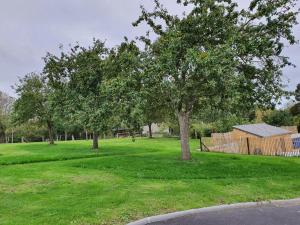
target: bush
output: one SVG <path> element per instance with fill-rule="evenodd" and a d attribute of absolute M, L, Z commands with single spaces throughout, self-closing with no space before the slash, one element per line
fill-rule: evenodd
<path fill-rule="evenodd" d="M 263 117 L 263 121 L 266 123 L 271 125 L 280 127 L 281 126 L 291 126 L 294 124 L 293 121 L 293 117 L 290 112 L 289 112 L 285 110 L 275 110 L 270 113 L 264 116 Z"/>
<path fill-rule="evenodd" d="M 231 131 L 232 131 L 232 127 L 236 125 L 246 124 L 250 122 L 246 119 L 239 117 L 235 115 L 228 115 L 229 116 L 225 117 L 224 118 L 219 120 L 214 123 L 215 132 L 220 133 L 225 133 Z"/>
<path fill-rule="evenodd" d="M 205 128 L 203 131 L 203 136 L 206 137 L 211 137 L 211 134 L 215 132 L 214 131 L 212 128 Z"/>

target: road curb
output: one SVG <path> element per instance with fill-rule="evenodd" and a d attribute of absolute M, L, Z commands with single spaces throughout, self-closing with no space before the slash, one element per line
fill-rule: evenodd
<path fill-rule="evenodd" d="M 208 212 L 212 212 L 231 209 L 251 208 L 255 207 L 266 206 L 277 206 L 275 207 L 289 206 L 300 205 L 300 198 L 296 198 L 298 199 L 284 200 L 276 200 L 268 201 L 256 202 L 240 203 L 224 205 L 210 207 L 204 208 L 194 209 L 183 211 L 177 212 L 161 215 L 149 217 L 133 222 L 126 224 L 129 225 L 145 225 L 156 222 L 160 222 L 185 216 L 187 216 L 200 213 Z"/>

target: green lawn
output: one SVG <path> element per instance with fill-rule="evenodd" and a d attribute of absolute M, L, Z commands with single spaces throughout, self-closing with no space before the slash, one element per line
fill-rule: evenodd
<path fill-rule="evenodd" d="M 189 162 L 179 161 L 180 153 L 179 141 L 175 139 L 139 139 L 133 144 L 130 139 L 101 140 L 101 150 L 99 154 L 90 150 L 90 142 L 61 142 L 54 146 L 49 146 L 45 143 L 25 144 L 6 144 L 0 145 L 0 224 L 11 225 L 29 225 L 33 224 L 62 225 L 70 224 L 83 225 L 89 224 L 106 225 L 119 225 L 148 216 L 164 213 L 227 203 L 300 197 L 300 158 L 284 158 L 230 155 L 196 152 L 198 142 L 192 140 L 193 160 Z"/>

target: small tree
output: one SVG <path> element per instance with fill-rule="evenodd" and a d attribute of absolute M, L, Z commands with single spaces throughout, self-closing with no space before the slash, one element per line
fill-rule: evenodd
<path fill-rule="evenodd" d="M 76 46 L 72 47 L 69 53 L 62 53 L 60 58 L 50 54 L 49 53 L 45 59 L 46 65 L 44 70 L 49 80 L 52 87 L 56 90 L 57 94 L 56 102 L 58 106 L 63 103 L 65 112 L 63 118 L 68 118 L 68 121 L 72 121 L 80 124 L 93 132 L 93 149 L 98 149 L 99 145 L 98 144 L 99 133 L 104 132 L 109 128 L 111 113 L 111 106 L 109 97 L 105 92 L 106 66 L 106 59 L 108 51 L 103 42 L 94 39 L 93 45 L 87 48 Z"/>
<path fill-rule="evenodd" d="M 49 143 L 54 145 L 54 130 L 53 109 L 51 99 L 51 95 L 52 91 L 48 85 L 45 78 L 42 74 L 32 73 L 27 75 L 23 78 L 18 81 L 20 82 L 14 86 L 15 90 L 19 97 L 14 103 L 13 112 L 13 121 L 18 124 L 26 123 L 30 120 L 35 120 L 47 126 L 49 138 Z"/>
<path fill-rule="evenodd" d="M 164 105 L 160 105 L 158 96 L 156 99 L 155 97 L 157 93 L 154 93 L 143 97 L 144 102 L 142 106 L 142 110 L 143 118 L 144 123 L 148 126 L 149 132 L 149 138 L 153 138 L 152 125 L 155 123 L 160 123 L 165 122 L 166 115 L 166 111 L 164 107 Z"/>
<path fill-rule="evenodd" d="M 4 143 L 6 138 L 5 132 L 6 130 L 6 126 L 4 121 L 5 119 L 3 118 L 5 117 L 0 114 L 0 143 Z"/>
<path fill-rule="evenodd" d="M 141 104 L 144 124 L 148 125 L 149 133 L 149 138 L 153 137 L 152 131 L 152 127 L 153 123 L 159 123 L 166 122 L 167 118 L 168 118 L 170 113 L 170 109 L 166 106 L 162 100 L 161 95 L 163 94 L 159 86 L 155 85 L 155 75 L 156 71 L 153 70 L 155 62 L 151 49 L 147 47 L 141 54 L 142 74 L 141 72 L 142 82 L 142 91 L 140 91 L 142 98 L 142 102 Z"/>
<path fill-rule="evenodd" d="M 142 7 L 142 14 L 134 24 L 136 26 L 144 21 L 151 27 L 158 37 L 152 47 L 156 62 L 154 66 L 156 70 L 155 77 L 156 83 L 163 91 L 164 103 L 170 107 L 177 116 L 180 127 L 181 147 L 183 160 L 190 160 L 189 133 L 189 122 L 192 112 L 196 109 L 200 110 L 205 109 L 209 101 L 222 105 L 229 103 L 228 108 L 237 110 L 242 108 L 246 109 L 258 105 L 268 106 L 279 99 L 284 92 L 282 88 L 282 68 L 289 64 L 287 58 L 282 55 L 283 41 L 290 44 L 295 44 L 295 38 L 292 32 L 293 25 L 297 23 L 296 18 L 298 12 L 294 10 L 295 0 L 278 0 L 275 5 L 273 0 L 260 1 L 252 0 L 248 10 L 239 10 L 236 2 L 229 0 L 215 0 L 211 1 L 197 0 L 178 0 L 177 2 L 186 6 L 190 6 L 191 11 L 180 17 L 169 13 L 159 2 L 155 0 L 155 8 L 151 13 Z M 142 37 L 148 43 L 148 38 Z"/>
<path fill-rule="evenodd" d="M 141 52 L 134 41 L 129 42 L 126 38 L 125 41 L 115 48 L 111 50 L 108 60 L 107 69 L 109 75 L 108 81 L 106 84 L 106 91 L 108 95 L 113 97 L 112 106 L 113 104 L 113 111 L 116 119 L 116 123 L 129 129 L 134 142 L 134 136 L 135 132 L 140 131 L 144 121 L 143 108 L 144 99 L 143 88 L 143 76 L 142 78 L 143 70 Z"/>

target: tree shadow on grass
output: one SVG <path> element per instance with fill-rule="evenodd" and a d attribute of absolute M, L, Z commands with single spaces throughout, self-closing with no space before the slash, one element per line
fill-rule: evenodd
<path fill-rule="evenodd" d="M 104 146 L 98 151 L 96 151 L 84 146 L 75 148 L 70 146 L 67 148 L 58 148 L 55 146 L 47 146 L 41 149 L 38 145 L 33 148 L 29 145 L 24 147 L 23 145 L 22 150 L 29 150 L 29 154 L 20 155 L 14 156 L 7 156 L 3 155 L 0 159 L 0 165 L 13 165 L 20 164 L 39 163 L 44 162 L 63 161 L 79 159 L 97 158 L 113 156 L 119 156 L 150 153 L 158 152 L 160 150 L 149 147 L 144 147 L 142 148 L 138 146 L 122 147 L 124 146 Z"/>
<path fill-rule="evenodd" d="M 266 178 L 275 179 L 281 177 L 299 179 L 300 164 L 293 160 L 287 160 L 279 158 L 273 158 L 240 156 L 232 157 L 231 155 L 227 155 L 204 153 L 206 154 L 197 153 L 193 155 L 193 160 L 188 162 L 184 162 L 179 159 L 179 154 L 174 152 L 168 153 L 159 153 L 153 150 L 152 154 L 129 154 L 119 155 L 113 158 L 92 159 L 84 161 L 80 161 L 72 163 L 71 166 L 78 167 L 86 169 L 99 170 L 116 174 L 125 178 L 164 180 L 208 179 L 247 179 Z"/>

